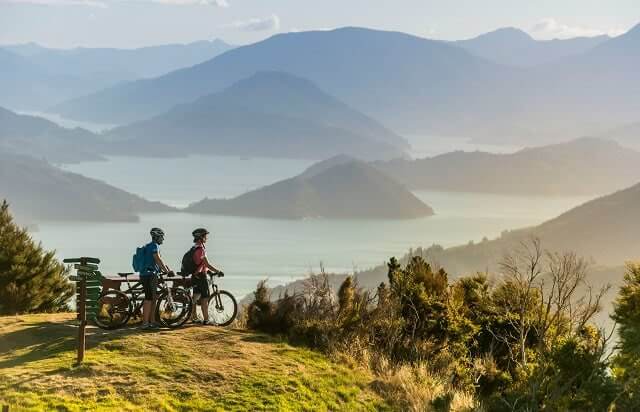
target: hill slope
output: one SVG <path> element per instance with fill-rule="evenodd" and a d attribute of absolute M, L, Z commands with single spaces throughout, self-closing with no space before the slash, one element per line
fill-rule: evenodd
<path fill-rule="evenodd" d="M 588 258 L 593 258 L 598 265 L 618 266 L 629 260 L 637 260 L 640 252 L 640 183 L 627 189 L 590 201 L 536 227 L 506 231 L 498 239 L 446 249 L 436 247 L 428 250 L 427 255 L 447 268 L 451 267 L 461 271 L 494 269 L 506 251 L 511 251 L 519 247 L 520 243 L 534 236 L 540 238 L 544 247 L 551 250 L 564 251 L 570 250 Z"/>
<path fill-rule="evenodd" d="M 502 28 L 491 32 L 486 33 L 471 39 L 455 41 L 454 44 L 477 56 L 502 64 L 520 67 L 531 67 L 554 62 L 569 56 L 581 54 L 608 40 L 610 36 L 582 37 L 568 39 L 536 40 L 522 30 L 514 28 Z"/>
<path fill-rule="evenodd" d="M 108 134 L 111 139 L 121 142 L 114 150 L 120 148 L 126 154 L 138 153 L 142 155 L 176 155 L 204 153 L 284 157 L 324 158 L 344 152 L 368 158 L 389 158 L 403 154 L 401 150 L 409 147 L 406 141 L 375 121 L 323 92 L 311 82 L 282 72 L 260 72 L 235 84 L 221 92 L 200 98 L 192 103 L 180 105 L 166 113 L 147 120 L 114 129 Z"/>
<path fill-rule="evenodd" d="M 584 138 L 565 143 L 526 149 L 510 154 L 496 154 L 480 152 L 454 152 L 418 160 L 398 160 L 374 163 L 380 170 L 412 189 L 428 189 L 432 190 L 516 194 L 567 195 L 603 194 L 627 187 L 640 181 L 640 152 L 625 148 L 613 141 L 591 138 Z"/>
<path fill-rule="evenodd" d="M 351 161 L 326 168 L 313 168 L 318 172 L 308 173 L 267 186 L 228 200 L 215 200 L 205 199 L 186 208 L 188 212 L 294 219 L 322 217 L 335 218 L 414 218 L 432 215 L 433 210 L 396 182 L 367 164 L 355 161 Z"/>
<path fill-rule="evenodd" d="M 90 409 L 95 410 L 257 410 L 389 410 L 388 406 L 372 389 L 373 378 L 365 372 L 332 362 L 320 354 L 305 349 L 293 347 L 266 336 L 247 332 L 209 327 L 189 327 L 176 330 L 145 333 L 133 328 L 107 332 L 92 328 L 88 328 L 87 351 L 84 365 L 74 367 L 76 323 L 73 314 L 35 315 L 0 318 L 0 366 L 2 377 L 0 384 L 0 399 L 14 410 Z"/>
<path fill-rule="evenodd" d="M 20 115 L 0 107 L 0 151 L 29 155 L 38 158 L 42 158 L 55 163 L 71 163 L 80 161 L 97 160 L 104 159 L 98 153 L 97 149 L 100 144 L 100 138 L 87 130 L 79 128 L 71 129 L 63 128 L 54 123 L 39 117 L 27 115 Z"/>
<path fill-rule="evenodd" d="M 137 196 L 116 188 L 105 183 L 76 174 L 63 171 L 45 162 L 28 157 L 0 153 L 0 199 L 6 199 L 11 205 L 12 213 L 23 221 L 60 220 L 101 221 L 135 221 L 139 212 L 160 212 L 172 210 L 171 208 L 160 203 L 147 201 Z"/>

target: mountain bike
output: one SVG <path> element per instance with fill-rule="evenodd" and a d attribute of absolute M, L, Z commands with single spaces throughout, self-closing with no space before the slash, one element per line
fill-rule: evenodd
<path fill-rule="evenodd" d="M 220 272 L 216 273 L 209 271 L 207 273 L 207 282 L 210 292 L 208 311 L 209 319 L 214 325 L 223 327 L 228 326 L 235 320 L 238 312 L 238 306 L 235 297 L 229 292 L 225 290 L 220 290 L 214 279 L 216 277 L 223 277 L 224 273 Z M 192 310 L 194 311 L 191 315 L 195 314 L 197 303 L 193 301 Z"/>
<path fill-rule="evenodd" d="M 120 291 L 120 282 L 107 279 L 103 281 L 103 289 L 97 301 L 98 309 L 94 321 L 98 327 L 110 330 L 119 328 L 128 323 L 131 318 L 141 318 L 144 299 L 144 292 L 142 284 L 139 280 L 132 285 L 128 277 L 135 273 L 118 273 L 119 276 L 124 278 L 128 288 L 124 291 Z M 182 287 L 169 287 L 163 273 L 159 274 L 155 316 L 162 326 L 173 328 L 181 326 L 190 318 L 193 304 L 191 297 L 186 289 Z"/>

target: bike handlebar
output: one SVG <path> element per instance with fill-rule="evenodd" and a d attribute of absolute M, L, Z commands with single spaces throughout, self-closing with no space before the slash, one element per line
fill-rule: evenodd
<path fill-rule="evenodd" d="M 157 274 L 161 277 L 166 275 L 168 277 L 180 276 L 184 277 L 191 276 L 180 272 L 175 272 L 171 271 L 171 272 L 160 272 Z M 212 277 L 215 276 L 219 277 L 223 277 L 225 276 L 224 272 L 220 271 L 218 272 L 214 272 L 209 270 L 208 269 L 207 274 Z"/>

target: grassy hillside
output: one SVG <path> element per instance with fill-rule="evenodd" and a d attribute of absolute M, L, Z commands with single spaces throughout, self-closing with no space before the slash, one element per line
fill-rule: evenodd
<path fill-rule="evenodd" d="M 209 327 L 187 327 L 174 331 L 142 332 L 133 328 L 107 332 L 93 328 L 89 329 L 87 357 L 83 366 L 73 366 L 76 330 L 73 313 L 50 315 L 35 315 L 0 318 L 0 405 L 9 404 L 15 410 L 97 410 L 297 410 L 369 410 L 388 409 L 385 403 L 372 389 L 374 382 L 371 376 L 342 362 L 339 366 L 320 354 L 306 349 L 296 348 L 260 334 Z"/>

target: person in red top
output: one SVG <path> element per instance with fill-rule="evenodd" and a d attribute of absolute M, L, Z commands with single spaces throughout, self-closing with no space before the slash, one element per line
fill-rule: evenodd
<path fill-rule="evenodd" d="M 210 270 L 216 273 L 222 272 L 210 263 L 207 257 L 205 245 L 208 239 L 209 231 L 204 228 L 198 228 L 192 232 L 195 250 L 193 256 L 194 262 L 196 266 L 196 270 L 192 278 L 193 290 L 194 295 L 193 298 L 195 303 L 199 301 L 203 316 L 202 324 L 206 325 L 210 324 L 208 309 L 210 293 L 209 286 L 207 280 L 207 272 Z M 196 318 L 196 308 L 193 312 L 194 321 Z"/>

